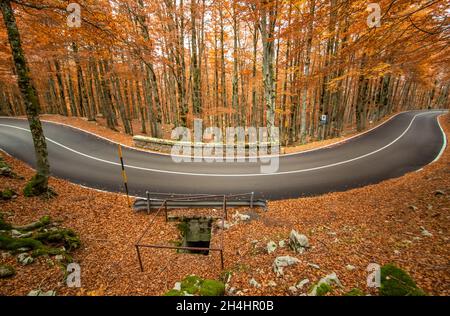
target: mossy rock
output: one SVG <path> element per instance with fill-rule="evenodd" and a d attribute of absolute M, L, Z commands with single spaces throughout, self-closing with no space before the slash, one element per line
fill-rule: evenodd
<path fill-rule="evenodd" d="M 6 278 L 14 276 L 16 272 L 13 266 L 9 265 L 5 265 L 1 264 L 0 267 L 0 279 Z"/>
<path fill-rule="evenodd" d="M 200 295 L 203 296 L 223 296 L 225 292 L 225 285 L 221 282 L 220 281 L 205 279 L 207 280 L 204 280 L 200 289 Z"/>
<path fill-rule="evenodd" d="M 361 290 L 357 288 L 354 288 L 348 292 L 343 295 L 345 296 L 365 296 L 365 293 Z"/>
<path fill-rule="evenodd" d="M 6 163 L 2 157 L 0 157 L 0 176 L 3 176 L 11 178 L 16 178 L 17 176 L 12 170 L 11 166 L 7 163 Z"/>
<path fill-rule="evenodd" d="M 1 192 L 0 193 L 0 199 L 6 200 L 10 200 L 18 195 L 17 194 L 15 191 L 8 188 Z"/>
<path fill-rule="evenodd" d="M 332 291 L 332 287 L 328 284 L 326 283 L 322 283 L 318 285 L 316 289 L 316 296 L 324 296 L 328 293 Z"/>
<path fill-rule="evenodd" d="M 11 224 L 5 222 L 3 216 L 2 212 L 1 214 L 0 212 L 0 230 L 10 230 L 12 229 L 12 225 L 9 225 Z"/>
<path fill-rule="evenodd" d="M 185 278 L 181 283 L 181 292 L 185 292 L 192 295 L 196 295 L 200 293 L 199 292 L 203 282 L 203 279 L 199 277 L 194 275 L 190 275 Z"/>
<path fill-rule="evenodd" d="M 189 295 L 212 296 L 220 296 L 224 295 L 225 291 L 225 287 L 224 283 L 215 280 L 207 279 L 203 279 L 199 277 L 194 275 L 190 275 L 185 278 L 181 283 L 180 290 L 173 289 L 167 292 L 164 296 L 180 296 Z"/>
<path fill-rule="evenodd" d="M 164 296 L 184 296 L 184 292 L 178 291 L 180 290 L 173 289 L 171 290 L 169 290 L 166 294 L 165 292 Z"/>
<path fill-rule="evenodd" d="M 426 296 L 425 292 L 419 288 L 407 272 L 396 266 L 392 264 L 387 264 L 381 267 L 381 286 L 379 292 L 380 296 Z"/>

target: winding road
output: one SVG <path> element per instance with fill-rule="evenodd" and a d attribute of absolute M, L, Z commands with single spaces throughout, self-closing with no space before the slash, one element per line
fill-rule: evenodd
<path fill-rule="evenodd" d="M 123 153 L 130 194 L 137 196 L 145 196 L 145 191 L 172 193 L 198 193 L 221 194 L 254 192 L 258 198 L 271 199 L 280 199 L 316 195 L 334 191 L 340 191 L 372 184 L 417 170 L 437 159 L 443 151 L 446 144 L 445 135 L 436 118 L 446 111 L 411 111 L 398 114 L 378 127 L 367 132 L 332 146 L 304 152 L 279 156 L 279 171 L 272 174 L 260 173 L 260 163 L 240 162 L 192 162 L 174 163 L 170 155 L 146 152 L 130 148 L 124 148 Z M 92 188 L 114 192 L 122 192 L 121 169 L 117 152 L 117 145 L 107 140 L 68 126 L 43 121 L 44 131 L 47 141 L 52 175 Z M 0 117 L 0 148 L 15 157 L 35 167 L 35 160 L 32 140 L 27 121 L 23 119 Z"/>

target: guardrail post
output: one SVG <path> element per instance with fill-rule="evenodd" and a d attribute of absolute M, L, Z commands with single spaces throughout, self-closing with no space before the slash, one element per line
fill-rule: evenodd
<path fill-rule="evenodd" d="M 165 221 L 168 222 L 168 217 L 167 204 L 167 200 L 164 201 L 165 213 Z"/>
<path fill-rule="evenodd" d="M 228 221 L 227 210 L 226 195 L 224 195 L 223 200 L 223 209 L 226 221 L 227 219 Z"/>
<path fill-rule="evenodd" d="M 251 208 L 253 208 L 254 194 L 254 192 L 251 192 L 250 209 Z"/>
<path fill-rule="evenodd" d="M 150 195 L 149 191 L 146 191 L 147 203 L 147 214 L 150 214 Z"/>
<path fill-rule="evenodd" d="M 221 260 L 221 268 L 223 271 L 224 267 L 224 260 L 223 251 L 221 248 L 220 252 Z"/>

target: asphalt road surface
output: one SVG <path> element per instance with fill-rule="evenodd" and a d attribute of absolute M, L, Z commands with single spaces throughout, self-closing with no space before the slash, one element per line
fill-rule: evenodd
<path fill-rule="evenodd" d="M 221 194 L 254 192 L 258 198 L 277 199 L 316 195 L 334 191 L 341 191 L 376 183 L 387 179 L 394 178 L 419 169 L 435 160 L 442 151 L 446 142 L 444 134 L 436 118 L 445 111 L 412 111 L 399 114 L 375 129 L 334 146 L 301 153 L 279 156 L 279 170 L 272 174 L 261 173 L 261 164 L 268 166 L 268 161 L 248 162 L 189 162 L 175 163 L 170 155 L 151 153 L 123 147 L 123 153 L 130 194 L 144 197 L 146 191 L 169 193 L 198 193 Z M 53 176 L 65 179 L 88 187 L 115 192 L 123 192 L 123 187 L 117 145 L 106 140 L 70 127 L 44 121 L 44 132 L 47 139 L 51 172 Z M 0 148 L 15 157 L 35 167 L 35 159 L 31 136 L 27 120 L 0 117 Z"/>

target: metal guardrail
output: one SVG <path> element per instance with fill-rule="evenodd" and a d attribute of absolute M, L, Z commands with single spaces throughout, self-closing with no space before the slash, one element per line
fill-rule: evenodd
<path fill-rule="evenodd" d="M 144 231 L 135 245 L 138 260 L 141 272 L 145 272 L 142 257 L 141 248 L 154 249 L 170 249 L 183 250 L 206 251 L 219 251 L 222 270 L 224 267 L 224 233 L 222 228 L 220 231 L 220 247 L 215 248 L 209 247 L 191 247 L 167 245 L 142 243 L 143 238 L 149 231 L 160 213 L 164 212 L 166 223 L 168 220 L 168 210 L 179 208 L 206 208 L 218 206 L 222 207 L 222 215 L 220 219 L 223 223 L 228 217 L 228 207 L 238 207 L 242 206 L 257 207 L 263 207 L 265 210 L 267 206 L 267 201 L 259 200 L 254 200 L 254 193 L 239 194 L 231 195 L 219 195 L 197 194 L 192 195 L 182 194 L 168 194 L 152 193 L 163 197 L 155 198 L 151 198 L 152 192 L 146 192 L 147 199 L 137 199 L 132 207 L 137 211 L 146 210 L 149 214 L 151 209 L 157 209 L 147 227 Z"/>
<path fill-rule="evenodd" d="M 147 192 L 147 199 L 140 198 L 136 200 L 133 205 L 133 210 L 137 212 L 142 211 L 150 212 L 152 210 L 158 209 L 165 203 L 167 209 L 196 208 L 217 208 L 222 207 L 224 197 L 226 197 L 226 201 L 227 207 L 251 207 L 249 208 L 257 207 L 267 209 L 267 201 L 260 199 L 254 199 L 254 192 L 250 193 L 229 195 L 219 195 L 197 194 L 190 195 L 184 194 L 166 194 L 151 192 Z"/>

